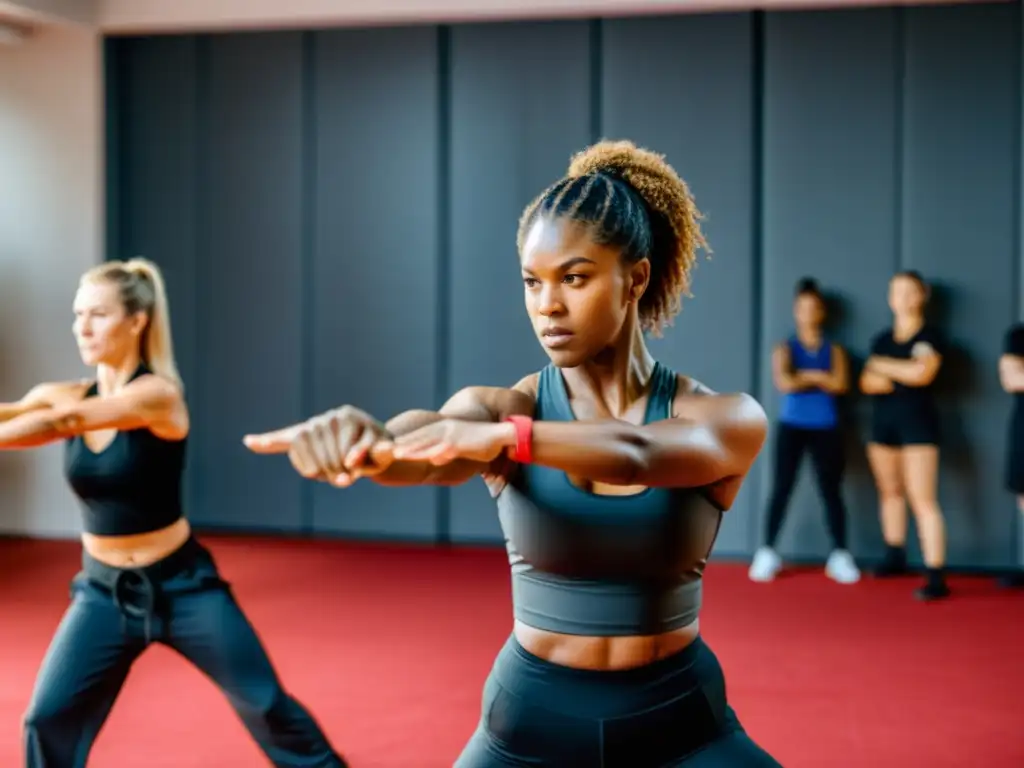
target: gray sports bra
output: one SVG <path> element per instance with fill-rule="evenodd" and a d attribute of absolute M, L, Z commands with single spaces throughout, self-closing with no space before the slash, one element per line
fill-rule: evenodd
<path fill-rule="evenodd" d="M 697 619 L 701 605 L 703 572 L 724 514 L 700 488 L 650 488 L 632 496 L 599 496 L 576 487 L 562 471 L 535 465 L 523 465 L 496 498 L 512 571 L 512 589 L 515 618 L 532 627 L 565 634 L 596 636 L 655 635 L 685 626 Z M 540 373 L 534 420 L 574 421 L 562 373 L 551 364 Z M 676 373 L 659 363 L 655 366 L 644 424 L 671 417 L 677 382 Z"/>

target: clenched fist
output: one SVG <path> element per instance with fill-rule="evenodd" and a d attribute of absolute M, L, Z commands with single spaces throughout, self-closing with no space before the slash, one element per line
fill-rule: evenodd
<path fill-rule="evenodd" d="M 245 436 L 243 440 L 246 447 L 258 454 L 287 454 L 295 470 L 308 479 L 320 479 L 339 487 L 347 487 L 360 477 L 378 474 L 392 464 L 392 438 L 385 426 L 360 409 L 350 406 L 344 406 L 301 423 L 266 433 Z"/>

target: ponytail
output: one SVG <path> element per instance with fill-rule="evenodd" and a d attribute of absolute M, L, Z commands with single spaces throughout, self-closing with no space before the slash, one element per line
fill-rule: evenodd
<path fill-rule="evenodd" d="M 125 263 L 126 271 L 135 273 L 143 280 L 152 286 L 153 301 L 149 314 L 149 321 L 141 342 L 142 356 L 147 365 L 154 373 L 171 381 L 182 390 L 183 384 L 175 359 L 170 319 L 169 304 L 162 274 L 155 264 L 143 258 L 134 258 Z"/>
<path fill-rule="evenodd" d="M 141 312 L 147 315 L 148 320 L 140 341 L 140 352 L 143 362 L 156 374 L 174 383 L 179 389 L 183 389 L 183 383 L 175 360 L 171 327 L 169 305 L 162 273 L 157 265 L 145 258 L 134 258 L 127 261 L 113 261 L 102 264 L 87 273 L 84 279 L 94 279 L 109 280 L 117 285 L 126 311 L 130 314 Z"/>

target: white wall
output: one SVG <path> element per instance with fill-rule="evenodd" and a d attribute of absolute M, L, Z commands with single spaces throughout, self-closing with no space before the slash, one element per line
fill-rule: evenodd
<path fill-rule="evenodd" d="M 79 274 L 101 259 L 103 230 L 102 165 L 103 161 L 101 47 L 96 34 L 81 27 L 45 27 L 20 46 L 0 47 L 0 401 L 16 400 L 36 382 L 85 376 L 71 336 L 71 302 Z M 63 537 L 78 533 L 78 508 L 61 477 L 61 447 L 56 445 L 25 452 L 0 452 L 0 532 Z"/>
<path fill-rule="evenodd" d="M 98 20 L 98 10 L 99 0 L 0 0 L 0 13 L 16 18 L 47 23 L 69 23 L 95 26 Z"/>
<path fill-rule="evenodd" d="M 702 12 L 712 10 L 749 10 L 757 8 L 836 8 L 875 5 L 983 2 L 987 0 L 99 0 L 98 22 L 105 31 L 116 33 L 144 33 L 186 31 L 389 24 L 447 21 L 502 20 L 532 18 L 608 16 Z"/>

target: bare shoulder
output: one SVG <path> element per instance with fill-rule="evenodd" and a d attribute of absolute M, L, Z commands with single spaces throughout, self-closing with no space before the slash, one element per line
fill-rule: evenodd
<path fill-rule="evenodd" d="M 167 440 L 180 440 L 187 436 L 190 430 L 190 417 L 183 392 L 177 384 L 157 374 L 147 373 L 130 382 L 122 391 L 122 395 L 129 396 L 128 406 L 139 413 L 146 414 L 149 430 L 158 437 Z"/>
<path fill-rule="evenodd" d="M 682 374 L 677 374 L 677 399 L 681 396 L 708 395 L 717 395 L 717 392 L 695 378 Z"/>
<path fill-rule="evenodd" d="M 696 379 L 680 374 L 674 405 L 674 418 L 711 421 L 730 424 L 757 431 L 766 431 L 768 423 L 766 413 L 756 398 L 746 392 L 719 393 Z"/>
<path fill-rule="evenodd" d="M 533 416 L 535 409 L 538 389 L 539 373 L 533 373 L 521 379 L 510 388 L 495 388 L 491 405 L 492 410 L 499 420 L 515 415 Z"/>
<path fill-rule="evenodd" d="M 470 386 L 458 391 L 441 408 L 440 413 L 445 417 L 484 421 L 499 421 L 511 415 L 532 415 L 536 398 L 537 383 L 537 374 L 523 378 L 512 387 L 480 386 Z"/>
<path fill-rule="evenodd" d="M 183 402 L 183 394 L 180 388 L 173 382 L 156 374 L 148 373 L 136 378 L 124 388 L 149 400 L 154 399 L 166 403 Z"/>

